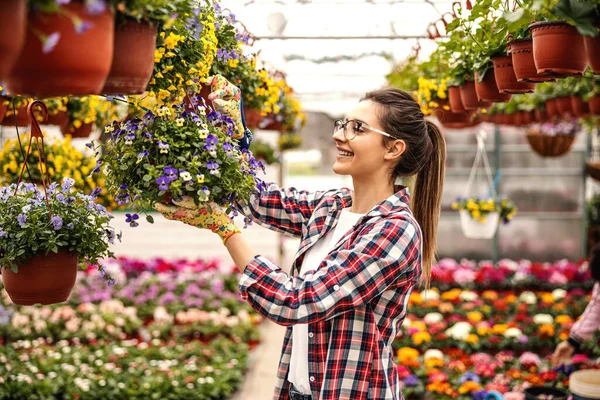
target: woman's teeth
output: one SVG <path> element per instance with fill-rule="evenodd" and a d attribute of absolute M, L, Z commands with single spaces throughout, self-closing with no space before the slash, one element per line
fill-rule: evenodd
<path fill-rule="evenodd" d="M 341 150 L 338 150 L 338 154 L 340 155 L 347 156 L 351 156 L 355 155 L 353 153 Z"/>

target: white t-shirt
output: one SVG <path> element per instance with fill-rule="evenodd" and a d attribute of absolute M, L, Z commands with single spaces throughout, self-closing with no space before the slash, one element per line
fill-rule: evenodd
<path fill-rule="evenodd" d="M 335 228 L 331 230 L 314 244 L 306 253 L 301 266 L 300 275 L 316 269 L 335 246 L 340 239 L 353 227 L 364 214 L 359 214 L 350 212 L 349 208 L 342 209 L 340 217 Z M 311 394 L 308 367 L 308 342 L 310 333 L 308 331 L 308 324 L 298 324 L 293 326 L 292 347 L 289 372 L 288 373 L 288 381 L 292 383 L 296 389 L 307 395 Z"/>

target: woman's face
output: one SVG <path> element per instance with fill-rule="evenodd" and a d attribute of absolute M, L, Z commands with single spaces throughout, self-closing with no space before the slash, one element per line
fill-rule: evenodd
<path fill-rule="evenodd" d="M 390 156 L 389 149 L 384 146 L 381 134 L 364 126 L 355 131 L 356 125 L 352 123 L 346 124 L 346 137 L 342 128 L 332 134 L 338 150 L 333 169 L 336 174 L 353 176 L 354 178 L 365 177 L 374 177 L 382 173 L 387 174 L 393 166 L 394 158 Z M 351 120 L 357 120 L 373 128 L 383 131 L 376 114 L 376 109 L 378 105 L 370 100 L 364 100 L 359 103 L 348 115 L 344 122 Z M 404 149 L 404 141 L 396 140 L 402 143 L 402 152 Z M 353 139 L 349 140 L 345 137 L 351 138 L 356 135 Z"/>

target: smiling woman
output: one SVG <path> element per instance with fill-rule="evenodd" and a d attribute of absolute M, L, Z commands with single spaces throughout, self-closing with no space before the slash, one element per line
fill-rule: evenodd
<path fill-rule="evenodd" d="M 257 255 L 225 212 L 218 207 L 197 207 L 190 199 L 175 203 L 178 207 L 158 204 L 157 208 L 167 218 L 181 221 L 199 228 L 209 229 L 220 236 L 237 266 L 243 273 L 239 283 L 241 297 L 263 316 L 287 328 L 274 399 L 402 399 L 401 386 L 392 357 L 391 344 L 405 317 L 408 298 L 416 284 L 428 285 L 436 245 L 435 241 L 445 164 L 445 141 L 436 126 L 425 120 L 417 102 L 407 93 L 396 89 L 382 89 L 367 94 L 349 114 L 345 122 L 337 121 L 332 138 L 339 152 L 332 169 L 338 174 L 351 176 L 355 190 L 345 188 L 314 192 L 280 188 L 274 184 L 258 186 L 249 201 L 238 201 L 237 206 L 246 217 L 269 229 L 301 238 L 301 245 L 289 274 L 263 256 Z M 396 184 L 398 178 L 416 175 L 416 194 L 411 207 L 408 188 Z"/>

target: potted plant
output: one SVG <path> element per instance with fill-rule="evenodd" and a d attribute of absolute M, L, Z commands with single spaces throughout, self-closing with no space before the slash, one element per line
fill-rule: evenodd
<path fill-rule="evenodd" d="M 569 152 L 575 140 L 576 134 L 580 129 L 579 123 L 572 121 L 562 121 L 557 123 L 553 123 L 549 122 L 541 124 L 536 124 L 532 125 L 526 136 L 529 143 L 534 152 L 543 157 L 559 157 Z"/>
<path fill-rule="evenodd" d="M 469 238 L 480 239 L 489 239 L 493 237 L 497 229 L 500 220 L 505 224 L 509 223 L 517 212 L 517 209 L 512 201 L 507 198 L 498 197 L 494 198 L 490 197 L 469 197 L 467 198 L 459 198 L 452 204 L 452 208 L 459 211 L 461 223 L 461 227 L 465 236 Z"/>
<path fill-rule="evenodd" d="M 48 111 L 48 118 L 45 124 L 50 125 L 62 126 L 68 122 L 67 107 L 68 98 L 64 97 L 59 98 L 54 98 L 44 99 L 43 102 L 46 106 Z"/>
<path fill-rule="evenodd" d="M 108 223 L 112 217 L 103 206 L 94 203 L 95 193 L 85 195 L 78 191 L 73 190 L 73 180 L 66 178 L 62 184 L 53 183 L 48 187 L 47 196 L 33 184 L 20 184 L 18 188 L 14 184 L 0 189 L 0 262 L 5 288 L 14 303 L 24 305 L 60 303 L 67 300 L 75 282 L 78 263 L 82 265 L 99 265 L 102 259 L 114 256 L 108 247 L 117 235 Z M 114 280 L 105 274 L 108 284 L 113 286 Z"/>
<path fill-rule="evenodd" d="M 452 112 L 448 103 L 447 85 L 446 85 L 447 79 L 442 79 L 438 81 L 431 79 L 420 77 L 418 81 L 419 87 L 416 93 L 417 101 L 420 103 L 422 112 L 426 115 L 432 115 L 436 117 L 443 126 L 450 128 L 462 128 L 473 124 L 472 121 L 473 112 L 456 113 Z"/>
<path fill-rule="evenodd" d="M 5 114 L 0 124 L 3 126 L 8 126 L 27 127 L 30 123 L 29 117 L 27 114 L 27 106 L 32 99 L 18 96 L 13 97 L 9 96 L 0 96 L 0 102 L 4 106 Z"/>
<path fill-rule="evenodd" d="M 0 18 L 3 22 L 0 27 L 0 81 L 3 81 L 8 75 L 19 55 L 25 42 L 25 36 L 27 24 L 27 4 L 26 0 L 5 0 L 0 3 Z"/>
<path fill-rule="evenodd" d="M 570 99 L 571 101 L 571 107 L 572 115 L 577 118 L 584 118 L 590 116 L 590 108 L 588 102 L 584 100 L 585 96 L 593 91 L 593 76 L 588 76 L 586 71 L 586 74 L 580 79 L 572 79 L 573 88 Z"/>
<path fill-rule="evenodd" d="M 192 197 L 197 204 L 213 202 L 228 207 L 238 200 L 248 199 L 258 185 L 262 190 L 262 183 L 254 177 L 263 167 L 249 151 L 240 148 L 238 142 L 232 139 L 235 126 L 229 118 L 200 106 L 195 111 L 185 111 L 185 103 L 170 106 L 162 105 L 155 114 L 149 110 L 141 119 L 132 119 L 106 127 L 110 137 L 105 143 L 99 143 L 95 147 L 102 155 L 99 161 L 106 176 L 106 186 L 119 205 L 130 204 L 137 210 L 150 210 L 156 202 L 168 201 L 186 196 Z M 128 217 L 129 222 L 136 226 L 139 215 L 135 214 Z"/>
<path fill-rule="evenodd" d="M 257 160 L 262 160 L 266 165 L 271 165 L 279 162 L 278 158 L 275 153 L 275 148 L 269 144 L 259 139 L 254 139 L 251 144 L 249 149 Z"/>
<path fill-rule="evenodd" d="M 278 142 L 280 151 L 292 150 L 297 148 L 301 146 L 302 140 L 300 136 L 295 133 L 291 132 L 286 132 L 281 135 Z"/>
<path fill-rule="evenodd" d="M 113 57 L 114 25 L 114 13 L 104 0 L 63 2 L 44 0 L 29 0 L 28 26 L 25 44 L 21 53 L 5 82 L 8 92 L 12 94 L 25 94 L 38 97 L 49 97 L 67 95 L 99 94 L 108 75 Z"/>
<path fill-rule="evenodd" d="M 104 129 L 105 125 L 119 118 L 118 117 L 116 105 L 113 102 L 98 96 L 88 96 L 79 98 L 74 97 L 69 99 L 67 106 L 68 123 L 61 126 L 61 130 L 64 135 L 70 135 L 74 138 L 88 137 L 94 128 L 100 129 Z"/>

